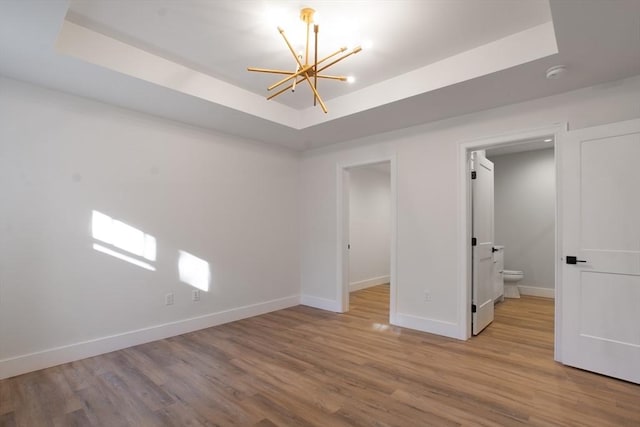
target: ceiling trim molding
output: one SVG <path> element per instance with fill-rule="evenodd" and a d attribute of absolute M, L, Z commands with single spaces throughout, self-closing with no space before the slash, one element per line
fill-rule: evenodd
<path fill-rule="evenodd" d="M 450 57 L 340 97 L 327 101 L 331 109 L 331 119 L 335 119 L 432 91 L 487 75 L 559 53 L 553 22 L 548 22 Z M 312 106 L 303 111 L 301 129 L 307 128 L 327 121 L 326 117 L 320 116 Z"/>
<path fill-rule="evenodd" d="M 263 97 L 233 85 L 112 38 L 65 19 L 56 43 L 56 51 L 96 65 L 198 98 L 230 108 L 295 129 L 299 129 L 300 111 L 278 103 L 268 101 Z"/>
<path fill-rule="evenodd" d="M 300 130 L 391 103 L 453 85 L 552 55 L 559 52 L 552 21 L 500 39 L 362 89 L 326 102 L 331 110 L 329 114 L 318 114 L 318 109 L 310 107 L 301 111 L 276 102 L 267 101 L 264 97 L 115 39 L 65 19 L 56 43 L 57 52 L 194 97 L 255 116 L 296 130 Z"/>

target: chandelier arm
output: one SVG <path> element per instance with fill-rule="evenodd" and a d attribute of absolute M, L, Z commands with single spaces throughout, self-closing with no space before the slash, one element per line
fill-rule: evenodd
<path fill-rule="evenodd" d="M 314 53 L 315 58 L 314 65 L 314 86 L 317 91 L 317 83 L 318 75 L 317 77 L 318 61 L 318 38 L 319 26 L 316 24 L 314 27 L 315 42 Z M 317 98 L 314 94 L 314 106 L 316 106 L 317 102 Z"/>
<path fill-rule="evenodd" d="M 320 72 L 332 66 L 346 58 L 357 53 L 361 51 L 363 49 L 359 46 L 355 48 L 350 52 L 319 69 L 315 72 Z"/>
<path fill-rule="evenodd" d="M 292 71 L 288 70 L 267 69 L 263 68 L 251 67 L 247 67 L 247 71 L 255 72 L 270 73 L 275 74 L 292 75 L 293 73 Z"/>
<path fill-rule="evenodd" d="M 292 88 L 293 88 L 294 84 L 291 84 L 286 87 L 282 89 L 277 92 L 272 94 L 265 99 L 270 100 L 276 97 Z M 301 78 L 296 81 L 296 83 L 299 83 L 303 81 L 305 79 Z"/>
<path fill-rule="evenodd" d="M 335 76 L 318 74 L 317 77 L 323 79 L 329 79 L 343 81 L 347 81 L 347 77 L 345 76 Z M 294 84 L 290 84 L 290 85 L 271 95 L 267 97 L 267 100 L 270 100 L 285 92 L 294 87 Z M 303 78 L 299 78 L 295 83 L 296 84 L 300 83 L 304 80 L 304 76 Z"/>
<path fill-rule="evenodd" d="M 304 75 L 306 76 L 298 79 L 293 83 L 273 94 L 267 97 L 266 99 L 269 100 L 273 99 L 278 96 L 286 92 L 290 89 L 294 88 L 296 83 L 297 84 L 302 82 L 306 79 L 308 82 L 309 80 L 308 76 Z M 313 86 L 312 84 L 311 86 L 312 90 L 314 91 L 314 95 L 316 95 L 318 100 L 323 108 L 323 112 L 327 113 L 326 107 L 323 102 L 319 95 Z M 318 76 L 321 77 L 323 76 Z"/>
<path fill-rule="evenodd" d="M 301 75 L 313 67 L 314 66 L 310 65 L 299 70 L 294 73 L 290 72 L 286 73 L 291 75 L 290 76 L 279 81 L 268 87 L 267 90 L 270 91 L 288 81 Z M 347 50 L 347 48 L 343 47 L 333 53 L 318 61 L 318 65 L 337 55 Z"/>
<path fill-rule="evenodd" d="M 318 100 L 321 106 L 324 113 L 327 113 L 328 111 L 325 104 L 311 81 L 310 77 L 306 71 L 303 72 L 305 79 L 314 93 Z M 294 57 L 300 68 L 304 67 L 294 50 L 286 36 L 283 29 L 279 28 L 279 31 L 288 47 L 290 51 Z"/>
<path fill-rule="evenodd" d="M 296 72 L 288 72 L 289 76 L 273 84 L 267 88 L 268 92 L 288 81 L 292 79 L 300 76 L 307 71 L 313 67 L 311 66 L 310 66 L 302 68 L 298 68 Z"/>
<path fill-rule="evenodd" d="M 296 84 L 296 80 L 294 79 L 292 86 L 292 92 L 295 92 Z M 297 72 L 300 68 L 298 65 L 296 68 L 296 70 Z"/>
<path fill-rule="evenodd" d="M 318 78 L 330 79 L 343 81 L 347 81 L 347 77 L 345 76 L 334 76 L 318 74 Z M 294 87 L 294 84 L 290 84 L 290 85 L 271 95 L 267 97 L 267 100 L 270 100 L 276 97 Z M 299 78 L 295 83 L 298 84 L 304 81 L 304 76 L 303 78 Z"/>
<path fill-rule="evenodd" d="M 293 84 L 298 84 L 304 81 L 304 77 L 300 78 L 299 78 L 293 83 L 277 92 L 267 97 L 267 100 L 270 100 L 287 91 L 293 87 L 295 85 Z"/>
<path fill-rule="evenodd" d="M 347 77 L 345 76 L 341 76 L 327 75 L 317 74 L 317 77 L 323 79 L 327 79 L 343 81 L 347 81 Z"/>
<path fill-rule="evenodd" d="M 318 92 L 311 81 L 308 75 L 308 74 L 305 73 L 305 78 L 315 95 L 315 96 L 320 104 L 322 109 L 325 114 L 328 113 L 326 106 L 323 101 Z"/>

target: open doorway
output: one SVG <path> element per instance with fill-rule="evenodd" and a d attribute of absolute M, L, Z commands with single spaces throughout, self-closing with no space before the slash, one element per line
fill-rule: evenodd
<path fill-rule="evenodd" d="M 505 316 L 499 316 L 493 305 L 501 303 L 508 305 L 511 312 L 508 318 L 514 322 L 519 314 L 524 318 L 532 316 L 530 306 L 538 307 L 538 311 L 552 314 L 555 283 L 555 216 L 556 186 L 553 135 L 547 135 L 528 141 L 515 141 L 511 144 L 470 152 L 471 185 L 472 263 L 472 334 L 477 335 L 493 322 L 505 322 Z"/>
<path fill-rule="evenodd" d="M 549 324 L 550 332 L 555 334 L 555 343 L 558 341 L 558 310 L 554 306 L 555 290 L 559 283 L 558 267 L 556 257 L 559 240 L 557 233 L 557 161 L 554 150 L 558 135 L 562 130 L 559 126 L 508 137 L 501 137 L 461 144 L 465 175 L 464 184 L 463 216 L 466 220 L 463 225 L 467 257 L 463 262 L 463 292 L 464 308 L 469 311 L 463 315 L 467 324 L 467 338 L 478 333 L 472 321 L 478 320 L 478 308 L 484 301 L 474 300 L 479 288 L 484 287 L 484 295 L 491 301 L 490 320 L 483 314 L 484 327 L 494 320 L 494 304 L 498 303 L 495 317 L 500 322 L 521 312 L 524 318 L 529 307 L 512 309 L 516 300 L 525 306 L 533 298 L 547 298 L 541 303 L 551 319 Z M 481 240 L 489 245 L 487 266 L 479 266 L 477 260 L 482 258 L 479 252 L 474 262 L 474 253 L 481 242 L 475 237 L 474 222 L 474 210 L 473 179 L 475 166 L 472 157 L 478 155 L 486 159 L 491 170 L 491 188 L 484 193 L 491 194 L 490 219 L 484 222 L 491 225 Z M 508 305 L 510 309 L 507 317 L 501 313 Z M 501 258 L 501 266 L 496 259 Z M 500 304 L 505 299 L 507 304 Z M 517 300 L 521 294 L 523 299 Z"/>
<path fill-rule="evenodd" d="M 486 150 L 486 157 L 494 163 L 494 225 L 495 247 L 502 251 L 503 265 L 499 270 L 503 271 L 504 288 L 497 288 L 495 296 L 516 299 L 522 295 L 540 297 L 553 299 L 555 286 L 555 207 L 556 195 L 555 154 L 552 135 L 531 145 L 525 144 L 495 148 Z"/>
<path fill-rule="evenodd" d="M 373 300 L 377 301 L 377 305 L 384 306 L 384 317 L 391 322 L 393 318 L 395 297 L 395 196 L 394 163 L 393 159 L 339 167 L 338 180 L 340 199 L 338 208 L 339 224 L 338 242 L 340 242 L 339 261 L 340 288 L 343 312 L 349 311 L 352 305 L 364 301 L 368 304 Z"/>
<path fill-rule="evenodd" d="M 555 216 L 556 187 L 554 146 L 552 135 L 525 143 L 486 149 L 484 155 L 491 164 L 493 171 L 493 242 L 489 258 L 491 264 L 490 273 L 493 286 L 492 303 L 496 305 L 493 324 L 506 327 L 518 324 L 537 324 L 541 333 L 552 333 L 555 289 Z"/>

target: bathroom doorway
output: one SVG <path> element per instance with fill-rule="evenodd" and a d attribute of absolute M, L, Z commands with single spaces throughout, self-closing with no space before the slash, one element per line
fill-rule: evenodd
<path fill-rule="evenodd" d="M 487 149 L 486 156 L 494 164 L 494 245 L 501 253 L 503 265 L 496 272 L 503 271 L 504 294 L 496 287 L 496 299 L 517 299 L 521 296 L 532 296 L 553 299 L 555 286 L 554 252 L 555 242 L 555 203 L 556 199 L 555 176 L 555 153 L 552 135 L 532 144 L 525 144 Z"/>
<path fill-rule="evenodd" d="M 529 298 L 545 298 L 544 303 L 550 306 L 551 313 L 557 314 L 553 304 L 559 279 L 556 257 L 559 240 L 556 232 L 557 206 L 557 192 L 555 144 L 563 130 L 560 125 L 507 137 L 498 137 L 461 144 L 461 162 L 464 166 L 463 190 L 461 203 L 466 219 L 461 225 L 463 233 L 466 257 L 461 270 L 461 283 L 465 284 L 461 298 L 465 312 L 462 316 L 467 325 L 467 338 L 475 334 L 473 322 L 475 307 L 473 280 L 478 275 L 474 268 L 474 243 L 479 244 L 479 240 L 473 234 L 473 207 L 472 152 L 479 152 L 488 159 L 496 175 L 492 194 L 496 200 L 492 203 L 492 218 L 495 228 L 492 237 L 483 239 L 492 242 L 491 257 L 494 262 L 498 251 L 504 258 L 504 267 L 490 272 L 494 282 L 493 302 L 497 303 L 496 320 L 504 321 L 505 316 L 500 314 L 500 303 L 506 295 L 507 302 L 523 301 Z M 498 283 L 497 272 L 511 269 L 510 278 L 519 282 L 507 282 L 507 295 Z M 557 328 L 558 323 L 551 320 L 556 343 L 559 336 Z M 509 298 L 516 295 L 513 290 L 522 295 L 524 299 Z M 510 310 L 510 316 L 519 311 Z M 510 256 L 509 247 L 514 248 Z"/>

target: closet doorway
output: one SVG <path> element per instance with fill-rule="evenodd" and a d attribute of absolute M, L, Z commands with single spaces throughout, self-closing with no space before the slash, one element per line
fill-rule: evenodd
<path fill-rule="evenodd" d="M 350 307 L 349 295 L 353 292 L 365 293 L 365 289 L 383 294 L 389 293 L 389 322 L 393 319 L 395 303 L 395 243 L 396 239 L 395 224 L 395 159 L 384 160 L 354 165 L 340 166 L 338 172 L 338 181 L 340 198 L 338 212 L 339 224 L 338 241 L 340 245 L 339 256 L 339 269 L 341 312 L 347 312 Z"/>

